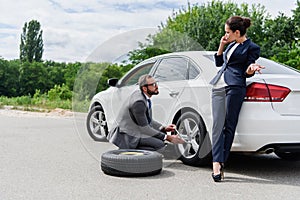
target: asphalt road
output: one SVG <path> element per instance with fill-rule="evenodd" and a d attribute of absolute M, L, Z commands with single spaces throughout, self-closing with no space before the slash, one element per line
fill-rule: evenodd
<path fill-rule="evenodd" d="M 66 117 L 21 114 L 17 115 L 4 114 L 0 112 L 0 200 L 60 199 L 65 200 L 81 199 L 85 200 L 102 199 L 131 199 L 153 199 L 157 200 L 164 199 L 256 199 L 299 199 L 300 193 L 300 162 L 290 162 L 279 159 L 274 155 L 248 155 L 232 154 L 225 172 L 225 182 L 215 184 L 212 180 L 210 167 L 194 167 L 183 165 L 180 161 L 172 160 L 164 160 L 164 167 L 162 172 L 156 176 L 136 178 L 123 178 L 110 176 L 103 174 L 99 166 L 100 157 L 103 152 L 116 148 L 107 142 L 97 143 L 88 138 L 85 128 L 85 114 Z"/>

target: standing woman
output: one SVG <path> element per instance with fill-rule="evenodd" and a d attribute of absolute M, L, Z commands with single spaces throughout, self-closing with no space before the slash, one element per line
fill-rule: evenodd
<path fill-rule="evenodd" d="M 246 92 L 246 78 L 253 76 L 256 71 L 260 72 L 263 67 L 255 63 L 260 54 L 260 47 L 246 37 L 246 30 L 251 26 L 251 19 L 238 16 L 233 16 L 228 19 L 225 24 L 225 34 L 221 39 L 218 51 L 215 55 L 215 62 L 216 66 L 221 68 L 216 76 L 209 83 L 213 85 L 212 94 L 212 107 L 213 117 L 212 140 L 213 172 L 212 177 L 215 182 L 219 182 L 224 178 L 223 171 L 224 163 L 227 161 L 234 137 L 240 111 Z M 228 43 L 228 45 L 225 51 L 223 50 Z"/>

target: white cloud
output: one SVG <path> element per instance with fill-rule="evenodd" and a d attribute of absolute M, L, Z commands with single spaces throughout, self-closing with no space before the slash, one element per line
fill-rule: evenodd
<path fill-rule="evenodd" d="M 171 15 L 173 10 L 186 7 L 188 0 L 122 0 L 74 0 L 70 1 L 60 0 L 16 0 L 12 1 L 6 0 L 0 0 L 0 4 L 5 6 L 0 6 L 0 56 L 6 59 L 14 59 L 19 57 L 19 51 L 20 35 L 25 22 L 28 22 L 33 19 L 37 20 L 41 23 L 41 27 L 43 31 L 44 47 L 44 54 L 43 58 L 46 60 L 63 61 L 69 62 L 80 61 L 84 62 L 93 51 L 100 45 L 111 38 L 125 32 L 145 28 L 157 28 L 161 22 L 165 22 L 167 17 Z M 279 10 L 286 13 L 295 7 L 296 0 L 292 1 L 270 0 L 253 0 L 247 2 L 248 4 L 257 3 L 265 4 L 267 11 L 277 16 Z M 191 4 L 206 2 L 205 0 L 189 0 Z"/>

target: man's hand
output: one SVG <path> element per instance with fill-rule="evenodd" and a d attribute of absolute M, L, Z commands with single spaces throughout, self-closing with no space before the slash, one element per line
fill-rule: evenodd
<path fill-rule="evenodd" d="M 181 144 L 185 143 L 185 141 L 177 135 L 167 135 L 167 139 L 166 140 L 172 143 L 177 144 Z"/>
<path fill-rule="evenodd" d="M 176 128 L 176 125 L 175 124 L 171 124 L 169 125 L 163 129 L 167 132 L 174 132 Z"/>

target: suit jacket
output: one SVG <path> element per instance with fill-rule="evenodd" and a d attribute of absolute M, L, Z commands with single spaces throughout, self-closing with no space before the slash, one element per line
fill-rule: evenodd
<path fill-rule="evenodd" d="M 147 100 L 145 96 L 139 88 L 133 92 L 125 102 L 121 109 L 113 127 L 109 133 L 107 137 L 109 141 L 117 146 L 122 149 L 134 149 L 138 146 L 140 138 L 145 137 L 156 137 L 163 140 L 166 134 L 162 132 L 158 129 L 162 126 L 162 124 L 152 119 L 152 114 L 151 109 L 148 108 Z"/>
<path fill-rule="evenodd" d="M 235 85 L 242 86 L 246 86 L 246 78 L 255 75 L 249 75 L 245 73 L 247 69 L 250 64 L 255 62 L 259 57 L 260 53 L 260 47 L 254 43 L 249 39 L 244 42 L 237 46 L 237 47 L 228 60 L 227 59 L 227 52 L 233 47 L 236 42 L 230 43 L 223 54 L 219 55 L 215 54 L 215 63 L 217 67 L 223 67 L 219 71 L 217 75 L 211 80 L 210 84 L 215 85 L 224 72 L 224 80 L 226 84 L 230 86 Z"/>

